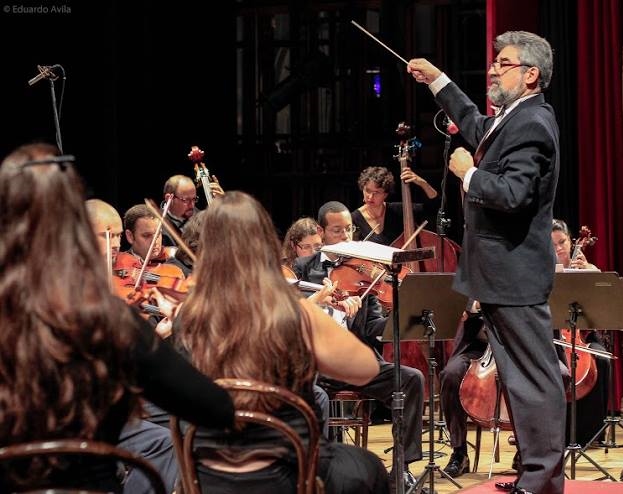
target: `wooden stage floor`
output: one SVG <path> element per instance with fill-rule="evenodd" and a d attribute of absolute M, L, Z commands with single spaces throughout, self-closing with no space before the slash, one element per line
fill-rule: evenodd
<path fill-rule="evenodd" d="M 482 436 L 482 441 L 478 472 L 461 475 L 457 480 L 463 489 L 488 480 L 489 469 L 491 464 L 493 441 L 493 433 L 483 429 Z M 370 426 L 369 431 L 368 449 L 377 454 L 389 470 L 391 466 L 392 457 L 390 452 L 384 454 L 384 450 L 392 446 L 391 424 L 386 424 Z M 586 450 L 586 454 L 609 473 L 618 480 L 621 475 L 623 467 L 623 448 L 610 448 L 606 454 L 604 448 L 590 448 Z M 503 431 L 500 435 L 500 463 L 493 463 L 492 476 L 506 476 L 515 474 L 511 467 L 512 459 L 515 452 L 515 447 L 508 444 L 509 432 Z M 602 473 L 584 458 L 578 457 L 575 476 L 576 480 L 593 480 L 602 477 Z M 435 459 L 435 463 L 442 468 L 447 464 L 452 448 L 439 440 L 439 431 L 435 432 L 434 451 L 445 454 Z M 428 432 L 423 435 L 424 445 L 424 460 L 412 463 L 410 467 L 411 471 L 417 478 L 423 473 L 428 462 Z M 435 478 L 435 490 L 440 494 L 460 492 L 452 483 L 437 474 Z M 623 428 L 616 426 L 615 431 L 615 441 L 617 445 L 623 445 Z M 468 435 L 468 442 L 475 444 L 475 429 L 470 428 Z M 474 450 L 470 447 L 469 453 L 472 468 L 473 466 Z M 566 468 L 567 476 L 570 477 L 570 459 Z M 623 481 L 620 489 L 623 494 Z"/>

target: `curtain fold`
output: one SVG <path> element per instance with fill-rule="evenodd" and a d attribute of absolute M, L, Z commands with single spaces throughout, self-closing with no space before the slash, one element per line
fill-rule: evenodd
<path fill-rule="evenodd" d="M 578 108 L 579 215 L 581 223 L 589 226 L 599 239 L 591 253 L 591 260 L 603 270 L 616 270 L 620 274 L 623 267 L 623 197 L 621 193 L 623 182 L 623 124 L 621 10 L 620 0 L 578 0 L 578 59 L 577 68 L 578 90 L 577 96 Z M 623 392 L 622 339 L 620 330 L 614 333 L 614 352 L 619 358 L 614 365 L 615 400 L 614 409 L 619 410 Z"/>

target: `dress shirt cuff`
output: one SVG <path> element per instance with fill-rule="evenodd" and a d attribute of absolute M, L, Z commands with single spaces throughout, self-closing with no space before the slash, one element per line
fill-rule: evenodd
<path fill-rule="evenodd" d="M 472 176 L 475 172 L 478 169 L 475 167 L 470 167 L 472 168 L 468 169 L 463 179 L 463 191 L 468 192 Z"/>
<path fill-rule="evenodd" d="M 428 85 L 429 88 L 434 96 L 436 96 L 438 92 L 451 82 L 451 80 L 446 74 L 442 72 L 441 75 Z"/>

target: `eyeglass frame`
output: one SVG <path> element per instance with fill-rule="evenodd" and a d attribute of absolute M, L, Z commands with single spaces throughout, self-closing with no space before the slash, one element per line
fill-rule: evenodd
<path fill-rule="evenodd" d="M 173 193 L 173 197 L 178 200 L 185 204 L 185 205 L 196 204 L 198 200 L 198 197 L 196 196 L 193 198 L 182 198 Z"/>
<path fill-rule="evenodd" d="M 524 63 L 518 63 L 502 62 L 497 60 L 493 60 L 489 65 L 489 69 L 494 69 L 495 73 L 501 76 L 507 73 L 514 68 L 521 67 L 532 67 L 532 65 Z M 509 68 L 503 72 L 499 71 L 504 68 Z"/>
<path fill-rule="evenodd" d="M 323 244 L 307 244 L 303 245 L 298 242 L 294 245 L 298 248 L 302 250 L 312 250 L 316 252 L 320 251 L 323 246 Z"/>

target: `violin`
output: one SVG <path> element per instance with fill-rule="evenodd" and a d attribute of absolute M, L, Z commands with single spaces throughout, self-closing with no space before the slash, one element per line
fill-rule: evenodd
<path fill-rule="evenodd" d="M 295 286 L 302 291 L 318 292 L 326 288 L 325 285 L 303 281 L 298 279 L 295 272 L 286 264 L 281 265 L 282 274 L 291 285 Z M 335 288 L 332 294 L 332 302 L 338 302 L 344 300 L 350 296 L 348 292 L 338 288 Z"/>
<path fill-rule="evenodd" d="M 337 266 L 330 271 L 329 276 L 332 282 L 339 282 L 339 287 L 352 295 L 356 295 L 362 297 L 370 293 L 376 296 L 383 307 L 387 310 L 391 310 L 393 303 L 393 288 L 391 282 L 391 278 L 388 272 L 381 264 L 358 258 L 351 258 L 341 257 L 338 261 Z M 410 271 L 406 265 L 402 265 L 398 278 L 400 282 Z"/>
<path fill-rule="evenodd" d="M 140 259 L 128 252 L 118 253 L 113 269 L 113 285 L 116 293 L 125 299 L 129 296 L 125 288 L 130 287 L 136 292 L 146 291 L 153 287 L 157 288 L 164 294 L 179 300 L 183 300 L 189 292 L 189 283 L 180 268 L 174 265 L 161 262 L 150 262 L 144 270 Z M 142 279 L 138 281 L 142 269 L 143 270 Z"/>

